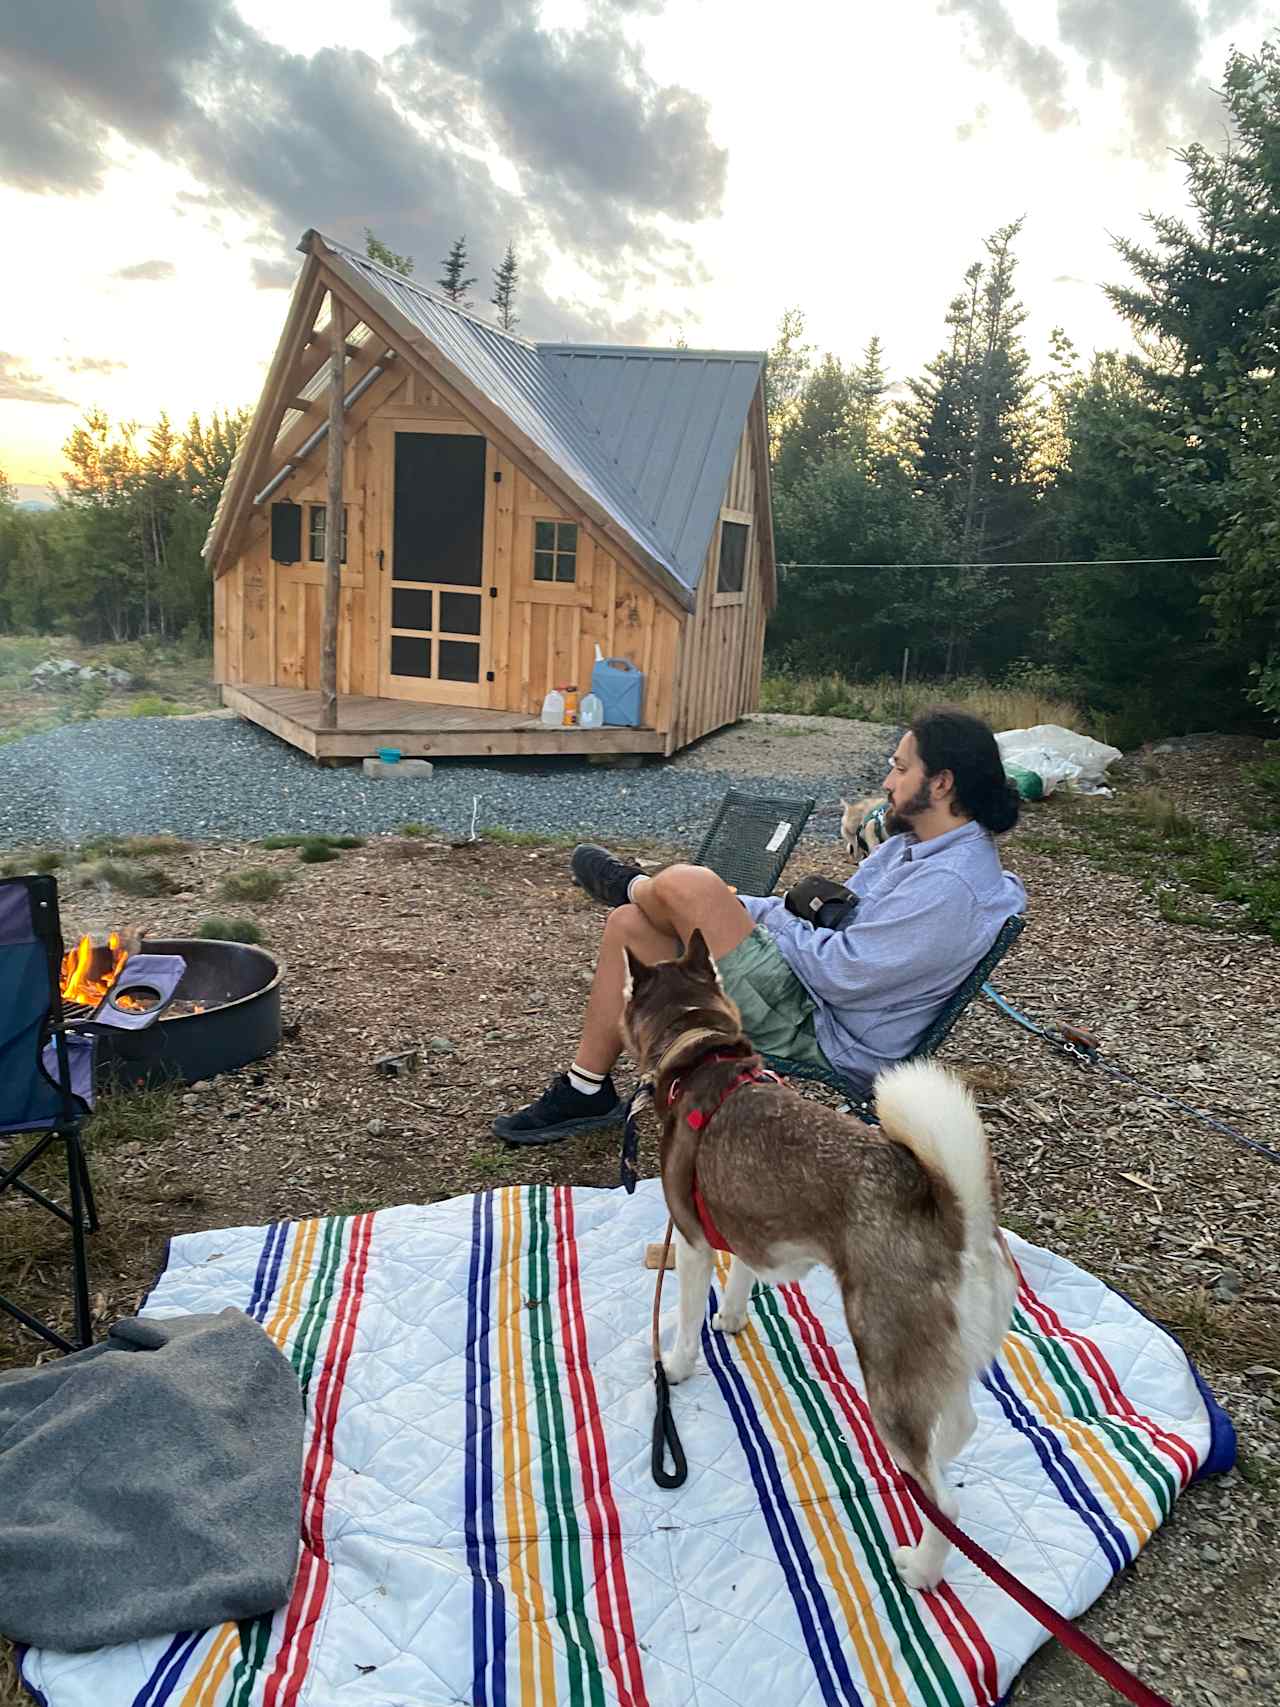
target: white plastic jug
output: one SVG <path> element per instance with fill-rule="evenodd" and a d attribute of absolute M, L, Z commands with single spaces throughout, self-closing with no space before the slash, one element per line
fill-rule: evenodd
<path fill-rule="evenodd" d="M 545 695 L 541 710 L 541 724 L 546 727 L 562 727 L 564 723 L 565 702 L 563 694 L 558 689 L 552 689 Z"/>
<path fill-rule="evenodd" d="M 603 726 L 604 718 L 604 709 L 602 701 L 596 694 L 589 692 L 583 697 L 579 709 L 579 728 L 598 728 Z"/>

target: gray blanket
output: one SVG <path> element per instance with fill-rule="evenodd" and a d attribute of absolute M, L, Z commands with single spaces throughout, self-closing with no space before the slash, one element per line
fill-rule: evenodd
<path fill-rule="evenodd" d="M 237 1309 L 222 1314 L 121 1320 L 104 1342 L 44 1366 L 0 1374 L 0 1631 L 22 1643 L 77 1650 L 263 1614 L 287 1600 L 298 1560 L 303 1407 L 296 1375 L 261 1327 Z"/>

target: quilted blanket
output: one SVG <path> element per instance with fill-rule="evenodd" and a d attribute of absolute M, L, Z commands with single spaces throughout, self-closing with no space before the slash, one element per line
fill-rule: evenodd
<path fill-rule="evenodd" d="M 244 1707 L 308 1702 L 320 1707 L 647 1703 L 660 1707 L 840 1703 L 885 1707 L 958 1707 L 999 1701 L 1044 1632 L 956 1553 L 938 1590 L 922 1597 L 899 1586 L 891 1552 L 917 1534 L 915 1509 L 871 1428 L 837 1297 L 825 1271 L 781 1290 L 757 1288 L 748 1328 L 733 1340 L 704 1330 L 705 1363 L 672 1399 L 691 1471 L 680 1491 L 659 1491 L 649 1472 L 653 1395 L 648 1326 L 652 1293 L 642 1254 L 666 1222 L 656 1181 L 635 1192 L 516 1187 L 427 1207 L 196 1234 L 177 1239 L 145 1313 L 209 1312 L 234 1303 L 259 1320 L 291 1360 L 306 1396 L 307 1432 L 299 1570 L 289 1603 L 271 1618 L 73 1655 L 30 1649 L 21 1658 L 26 1683 L 52 1707 Z M 1136 1555 L 1192 1478 L 1233 1462 L 1233 1430 L 1176 1343 L 1125 1300 L 1061 1258 L 1011 1237 L 1022 1280 L 1012 1332 L 975 1398 L 980 1427 L 953 1470 L 963 1527 L 1064 1614 L 1079 1614 Z"/>

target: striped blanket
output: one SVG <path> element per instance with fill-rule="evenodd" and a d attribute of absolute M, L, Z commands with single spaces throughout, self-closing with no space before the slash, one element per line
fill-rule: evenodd
<path fill-rule="evenodd" d="M 653 1396 L 644 1247 L 665 1223 L 656 1181 L 635 1192 L 516 1187 L 427 1207 L 196 1234 L 175 1241 L 147 1314 L 245 1308 L 292 1358 L 307 1404 L 300 1566 L 290 1601 L 274 1617 L 76 1655 L 29 1649 L 21 1659 L 26 1682 L 52 1707 L 286 1707 L 287 1703 L 602 1707 L 606 1704 L 865 1703 L 870 1707 L 956 1707 L 999 1701 L 1043 1632 L 965 1561 L 953 1553 L 942 1587 L 925 1597 L 901 1589 L 890 1554 L 918 1532 L 914 1509 L 872 1430 L 834 1288 L 824 1271 L 783 1290 L 757 1289 L 748 1329 L 735 1339 L 704 1333 L 705 1367 L 673 1396 L 691 1474 L 678 1492 L 657 1490 L 649 1473 Z M 1012 1239 L 1022 1279 L 1013 1332 L 975 1399 L 980 1427 L 954 1470 L 965 1528 L 1065 1614 L 1080 1613 L 1136 1555 L 1193 1477 L 1232 1463 L 1233 1431 L 1175 1342 L 1117 1295 L 1057 1256 Z"/>

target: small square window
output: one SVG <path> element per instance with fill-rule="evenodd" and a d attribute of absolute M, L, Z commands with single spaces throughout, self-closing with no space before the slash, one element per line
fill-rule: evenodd
<path fill-rule="evenodd" d="M 578 537 L 578 524 L 566 522 L 535 521 L 533 577 L 536 582 L 576 583 L 576 560 Z"/>
<path fill-rule="evenodd" d="M 325 505 L 310 505 L 309 510 L 309 557 L 311 562 L 324 562 L 326 558 L 326 523 L 327 511 Z M 342 511 L 342 526 L 340 562 L 345 564 L 347 559 L 348 512 L 346 504 Z"/>
<path fill-rule="evenodd" d="M 720 593 L 736 594 L 742 592 L 744 587 L 749 528 L 747 524 L 723 520 L 721 524 L 721 538 L 716 591 Z"/>

